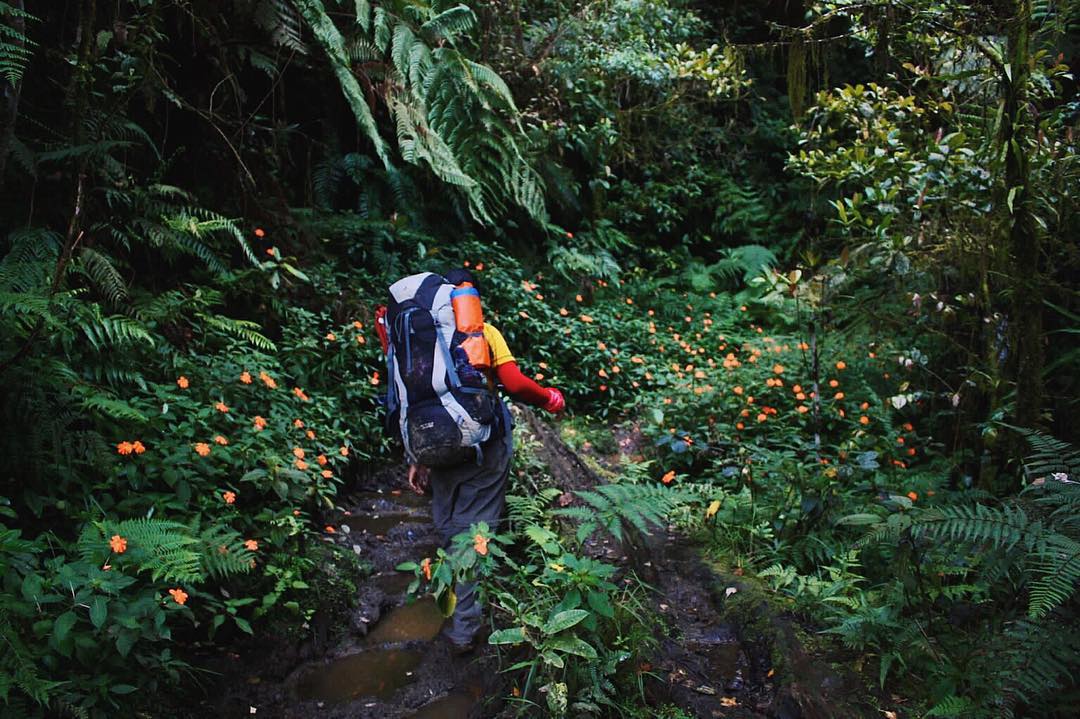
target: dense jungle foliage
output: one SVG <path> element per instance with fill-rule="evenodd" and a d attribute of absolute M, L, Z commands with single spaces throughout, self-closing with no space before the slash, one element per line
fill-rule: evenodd
<path fill-rule="evenodd" d="M 512 668 L 530 716 L 649 716 L 630 657 L 644 651 L 653 632 L 638 604 L 647 588 L 612 584 L 612 568 L 584 557 L 580 547 L 592 533 L 673 522 L 700 540 L 705 555 L 754 579 L 816 635 L 830 659 L 858 672 L 883 696 L 902 697 L 911 717 L 1072 716 L 1080 696 L 1080 434 L 1080 254 L 1077 60 L 1080 6 L 1076 0 L 515 0 L 493 3 L 434 0 L 0 0 L 0 455 L 0 699 L 4 716 L 143 716 L 205 690 L 200 658 L 269 631 L 292 637 L 350 603 L 364 568 L 329 540 L 341 490 L 401 452 L 384 432 L 378 403 L 386 372 L 371 318 L 389 283 L 410 272 L 470 266 L 480 277 L 486 309 L 530 374 L 565 391 L 571 416 L 561 425 L 568 442 L 610 443 L 610 425 L 628 424 L 650 439 L 643 453 L 580 507 L 560 507 L 541 467 L 520 456 L 509 527 L 478 552 L 471 539 L 414 572 L 441 597 L 456 577 L 477 577 L 502 611 L 492 644 L 528 646 L 527 661 Z"/>

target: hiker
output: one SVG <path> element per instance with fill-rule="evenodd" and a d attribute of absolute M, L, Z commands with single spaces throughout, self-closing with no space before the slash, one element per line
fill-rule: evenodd
<path fill-rule="evenodd" d="M 388 363 L 388 419 L 401 434 L 409 466 L 407 484 L 420 495 L 431 489 L 433 521 L 446 549 L 454 536 L 483 521 L 495 531 L 504 511 L 506 486 L 513 452 L 512 421 L 507 407 L 495 392 L 497 381 L 512 398 L 557 414 L 566 407 L 560 390 L 542 387 L 522 374 L 500 331 L 482 320 L 478 282 L 469 270 L 455 269 L 442 276 L 426 272 L 401 279 L 390 287 L 391 304 L 375 316 Z M 449 628 L 442 633 L 459 654 L 475 649 L 484 611 L 475 596 L 475 584 L 456 586 L 457 603 Z"/>

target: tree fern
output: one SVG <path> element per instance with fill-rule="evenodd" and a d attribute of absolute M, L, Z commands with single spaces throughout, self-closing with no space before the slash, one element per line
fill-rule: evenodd
<path fill-rule="evenodd" d="M 467 201 L 470 214 L 480 223 L 491 224 L 512 205 L 518 205 L 539 221 L 546 217 L 542 179 L 524 156 L 525 137 L 518 121 L 518 112 L 507 84 L 490 68 L 469 59 L 452 46 L 455 39 L 475 27 L 475 15 L 467 6 L 419 3 L 394 8 L 357 1 L 355 33 L 346 41 L 317 0 L 296 0 L 339 75 L 342 88 L 365 134 L 376 143 L 378 153 L 388 171 L 391 165 L 356 77 L 350 72 L 342 74 L 349 60 L 365 63 L 364 73 L 385 78 L 383 97 L 392 120 L 397 147 L 406 163 L 427 166 L 439 180 L 458 189 Z M 325 187 L 330 176 L 324 173 L 320 183 Z"/>
<path fill-rule="evenodd" d="M 316 39 L 322 47 L 327 56 L 348 103 L 362 130 L 372 143 L 378 156 L 387 167 L 391 164 L 388 149 L 378 131 L 374 118 L 359 83 L 350 68 L 345 40 L 326 12 L 325 8 L 320 0 L 293 0 L 306 21 L 312 29 Z M 380 48 L 385 51 L 385 45 L 380 43 Z"/>

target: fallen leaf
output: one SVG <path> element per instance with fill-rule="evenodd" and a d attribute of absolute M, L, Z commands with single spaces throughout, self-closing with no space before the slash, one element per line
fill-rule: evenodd
<path fill-rule="evenodd" d="M 734 707 L 739 705 L 736 699 L 732 697 L 721 697 L 720 701 L 722 706 L 729 707 Z"/>
<path fill-rule="evenodd" d="M 725 597 L 729 597 L 734 594 L 739 590 L 735 587 L 728 587 L 725 591 Z"/>

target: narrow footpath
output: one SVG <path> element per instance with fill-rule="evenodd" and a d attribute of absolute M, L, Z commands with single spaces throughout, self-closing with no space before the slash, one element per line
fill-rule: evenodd
<path fill-rule="evenodd" d="M 360 581 L 358 603 L 351 611 L 348 630 L 317 625 L 311 634 L 323 641 L 309 641 L 296 651 L 240 658 L 228 674 L 247 676 L 214 700 L 216 716 L 280 719 L 403 719 L 407 717 L 453 719 L 501 719 L 515 716 L 514 708 L 503 701 L 509 689 L 501 679 L 492 647 L 463 658 L 455 657 L 437 635 L 445 621 L 431 599 L 406 601 L 412 574 L 394 571 L 398 564 L 434 555 L 439 543 L 430 518 L 430 500 L 407 490 L 401 469 L 387 470 L 369 477 L 364 486 L 341 504 L 345 507 L 332 538 L 370 567 L 372 575 Z M 736 623 L 724 609 L 725 600 L 741 590 L 737 578 L 720 576 L 701 561 L 697 548 L 670 527 L 660 527 L 647 536 L 629 531 L 623 544 L 608 535 L 588 544 L 588 554 L 642 577 L 653 589 L 653 609 L 663 619 L 657 633 L 662 637 L 657 656 L 642 668 L 650 705 L 674 704 L 693 717 L 808 719 L 833 716 L 829 689 L 830 675 L 817 669 L 809 687 L 791 679 L 781 688 L 771 663 L 778 647 L 751 635 L 756 630 Z M 555 430 L 525 410 L 517 431 L 538 442 L 538 454 L 564 492 L 591 488 L 603 480 L 592 466 L 613 466 L 639 451 L 641 437 L 632 430 L 616 430 L 617 455 L 581 457 L 566 445 Z M 784 653 L 806 655 L 796 641 Z"/>

